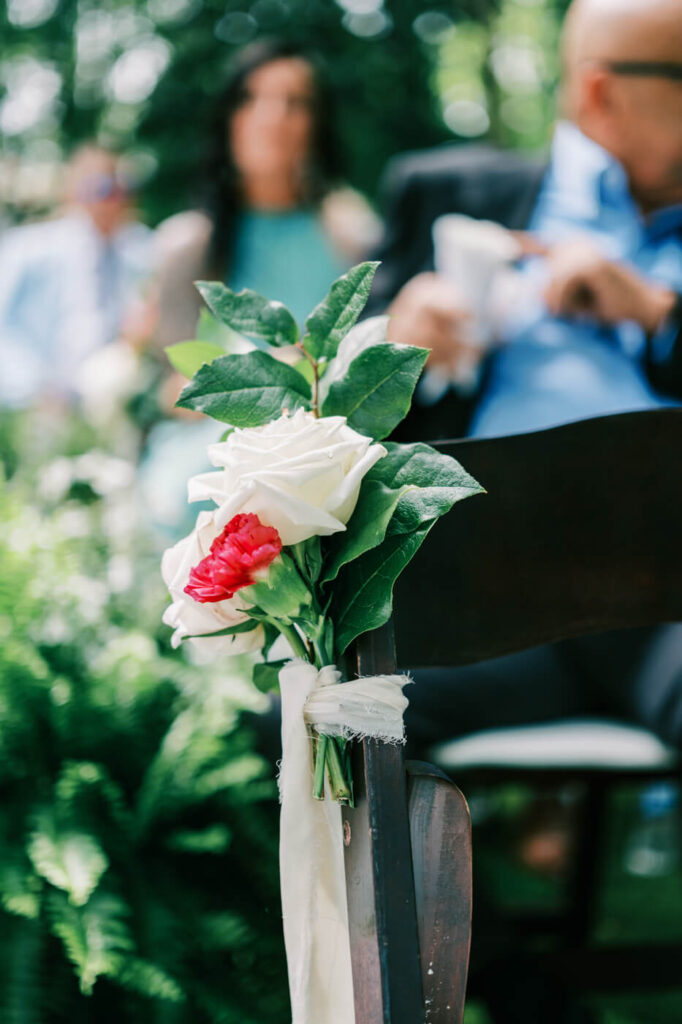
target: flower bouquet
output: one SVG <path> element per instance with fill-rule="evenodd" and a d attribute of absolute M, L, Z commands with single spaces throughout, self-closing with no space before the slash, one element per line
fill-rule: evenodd
<path fill-rule="evenodd" d="M 281 685 L 283 759 L 280 772 L 280 883 L 293 1024 L 351 1024 L 354 1018 L 340 803 L 354 804 L 349 744 L 354 737 L 371 736 L 391 743 L 404 741 L 405 676 L 380 676 L 341 683 L 344 652 L 359 635 L 383 624 L 390 618 L 393 585 L 434 524 L 457 501 L 483 490 L 456 461 L 423 444 L 381 443 L 405 416 L 428 353 L 423 348 L 387 343 L 385 316 L 358 323 L 377 264 L 364 262 L 339 279 L 306 320 L 303 337 L 288 309 L 249 290 L 236 294 L 217 282 L 197 285 L 215 318 L 256 342 L 252 351 L 229 355 L 206 341 L 185 342 L 169 351 L 173 365 L 191 379 L 177 403 L 229 424 L 224 439 L 208 448 L 215 469 L 189 481 L 189 500 L 212 500 L 215 509 L 199 513 L 193 532 L 164 554 L 162 570 L 173 599 L 164 616 L 176 646 L 186 639 L 208 658 L 257 651 L 253 680 L 262 690 Z"/>
<path fill-rule="evenodd" d="M 405 416 L 429 351 L 386 342 L 387 316 L 356 323 L 367 299 L 377 263 L 358 265 L 340 278 L 306 320 L 303 336 L 287 307 L 247 290 L 236 294 L 220 283 L 198 282 L 198 289 L 217 320 L 255 341 L 252 351 L 232 356 L 213 343 L 188 341 L 167 350 L 174 367 L 192 379 L 179 396 L 178 406 L 201 412 L 229 425 L 223 440 L 207 449 L 215 470 L 189 480 L 189 501 L 214 501 L 216 510 L 200 512 L 193 532 L 164 554 L 162 572 L 173 599 L 163 618 L 174 629 L 173 645 L 187 639 L 208 658 L 251 651 L 263 655 L 254 668 L 254 681 L 261 690 L 276 687 L 280 670 L 294 656 L 318 668 L 341 664 L 345 650 L 360 634 L 389 620 L 394 581 L 418 549 L 431 527 L 455 502 L 483 490 L 457 462 L 424 444 L 379 444 Z M 353 794 L 347 736 L 341 728 L 336 735 L 314 733 L 313 795 L 324 798 L 326 774 L 333 799 L 352 804 Z"/>

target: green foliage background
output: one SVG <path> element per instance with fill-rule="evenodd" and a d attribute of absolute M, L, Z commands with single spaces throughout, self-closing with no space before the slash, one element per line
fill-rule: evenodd
<path fill-rule="evenodd" d="M 158 553 L 138 521 L 126 483 L 126 463 L 91 448 L 91 430 L 77 421 L 40 422 L 35 418 L 1 423 L 6 447 L 22 454 L 22 467 L 0 486 L 0 1020 L 5 1024 L 73 1024 L 121 1022 L 132 1024 L 285 1024 L 287 1001 L 277 873 L 277 807 L 272 769 L 257 755 L 240 713 L 258 707 L 263 698 L 248 684 L 244 666 L 194 667 L 170 649 L 160 616 L 167 599 L 158 573 Z M 32 472 L 29 431 L 74 454 L 46 459 Z"/>
<path fill-rule="evenodd" d="M 221 90 L 232 53 L 241 45 L 260 35 L 282 35 L 324 55 L 340 100 L 338 129 L 347 180 L 373 196 L 386 159 L 398 152 L 454 140 L 488 138 L 507 146 L 535 147 L 545 143 L 554 114 L 558 27 L 567 0 L 255 0 L 19 0 L 7 0 L 0 8 L 0 126 L 6 197 L 13 217 L 33 211 L 50 188 L 50 168 L 66 146 L 93 135 L 122 147 L 134 156 L 143 186 L 143 208 L 152 223 L 190 203 L 203 159 L 210 102 Z"/>

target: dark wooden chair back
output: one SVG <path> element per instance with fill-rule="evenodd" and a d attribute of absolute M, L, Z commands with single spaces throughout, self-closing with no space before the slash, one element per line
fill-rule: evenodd
<path fill-rule="evenodd" d="M 447 442 L 436 446 L 459 461 L 489 492 L 466 501 L 436 525 L 395 589 L 394 624 L 399 666 L 447 666 L 475 662 L 555 640 L 613 629 L 682 620 L 682 409 L 666 409 L 587 420 L 541 432 L 496 439 Z"/>
<path fill-rule="evenodd" d="M 682 619 L 682 471 L 682 410 L 672 409 L 600 418 L 540 432 L 497 439 L 444 442 L 436 446 L 458 460 L 488 491 L 461 504 L 436 525 L 396 586 L 393 620 L 398 659 L 389 628 L 368 635 L 357 646 L 357 668 L 362 675 L 393 671 L 395 667 L 452 666 L 474 662 L 548 642 L 584 634 Z M 469 944 L 471 905 L 471 846 L 467 807 L 459 791 L 436 769 L 420 764 L 405 768 L 401 750 L 366 740 L 356 749 L 357 808 L 344 814 L 348 898 L 357 1024 L 456 1024 L 462 1019 Z"/>

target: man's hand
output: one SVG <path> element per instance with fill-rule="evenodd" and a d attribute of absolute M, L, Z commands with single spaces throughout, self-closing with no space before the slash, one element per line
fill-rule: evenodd
<path fill-rule="evenodd" d="M 586 313 L 606 325 L 626 321 L 634 321 L 640 324 L 649 335 L 655 332 L 673 307 L 675 300 L 674 292 L 662 286 L 651 283 L 627 266 L 607 259 L 591 243 L 576 239 L 553 247 L 548 256 L 548 282 L 545 293 L 545 299 L 550 312 L 557 316 L 573 316 Z"/>
<path fill-rule="evenodd" d="M 470 315 L 452 283 L 442 275 L 426 272 L 413 277 L 400 291 L 387 311 L 390 317 L 387 335 L 389 341 L 414 345 L 431 349 L 429 365 L 455 371 L 462 360 L 468 364 L 480 358 L 479 350 L 468 339 Z"/>

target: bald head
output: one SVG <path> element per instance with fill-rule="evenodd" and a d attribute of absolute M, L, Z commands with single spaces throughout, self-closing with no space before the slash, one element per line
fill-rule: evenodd
<path fill-rule="evenodd" d="M 682 61 L 682 5 L 680 0 L 574 0 L 568 12 L 564 26 L 563 53 L 565 64 L 568 70 L 583 61 L 597 60 L 608 61 Z"/>
<path fill-rule="evenodd" d="M 682 199 L 682 84 L 669 74 L 670 66 L 682 68 L 682 0 L 574 0 L 566 17 L 562 41 L 563 68 L 562 103 L 565 114 L 589 136 L 619 159 L 627 171 L 635 197 L 641 194 L 643 205 L 660 205 Z"/>

